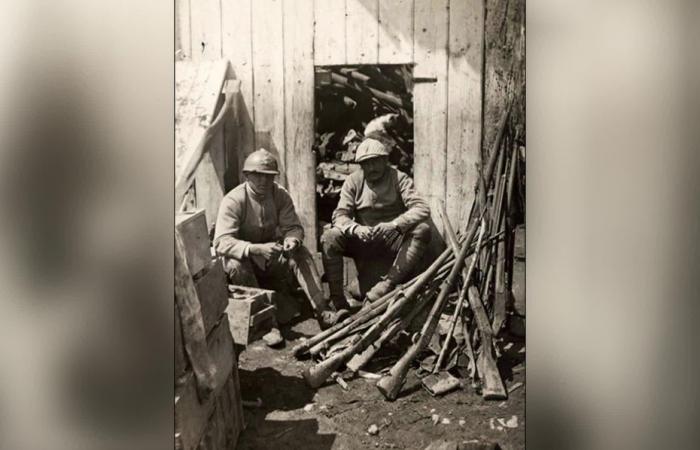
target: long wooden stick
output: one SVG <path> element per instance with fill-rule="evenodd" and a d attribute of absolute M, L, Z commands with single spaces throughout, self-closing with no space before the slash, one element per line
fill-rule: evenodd
<path fill-rule="evenodd" d="M 477 367 L 481 368 L 482 379 L 484 384 L 482 394 L 485 399 L 505 399 L 507 396 L 493 353 L 493 338 L 492 330 L 485 312 L 482 301 L 475 286 L 471 286 L 468 291 L 469 302 L 472 307 L 480 333 L 481 341 L 481 350 L 477 362 Z"/>
<path fill-rule="evenodd" d="M 405 380 L 406 375 L 412 362 L 427 346 L 433 335 L 441 314 L 445 306 L 447 298 L 452 289 L 455 285 L 458 276 L 464 266 L 467 253 L 471 242 L 477 230 L 476 227 L 470 227 L 472 231 L 465 240 L 462 246 L 450 273 L 445 281 L 426 322 L 416 343 L 412 346 L 407 351 L 392 368 L 389 375 L 383 377 L 378 381 L 376 386 L 386 399 L 391 400 L 395 400 Z"/>
<path fill-rule="evenodd" d="M 424 308 L 429 303 L 428 298 L 432 297 L 433 289 L 426 295 L 422 295 L 411 311 L 406 316 L 401 318 L 390 325 L 375 342 L 371 343 L 365 350 L 360 353 L 354 355 L 346 365 L 351 371 L 356 372 L 366 365 L 380 348 L 400 332 L 406 329 L 416 317 Z"/>
<path fill-rule="evenodd" d="M 439 371 L 448 349 L 456 324 L 457 318 L 460 314 L 467 294 L 467 288 L 478 259 L 481 248 L 482 240 L 485 233 L 485 222 L 482 218 L 479 235 L 477 241 L 475 253 L 473 256 L 471 263 L 463 280 L 463 287 L 460 293 L 459 298 L 452 316 L 449 329 L 444 341 L 443 346 L 433 369 L 433 373 L 437 373 Z"/>
<path fill-rule="evenodd" d="M 343 351 L 336 354 L 322 362 L 305 370 L 303 375 L 308 385 L 314 388 L 318 387 L 338 368 L 358 352 L 362 351 L 369 345 L 376 340 L 380 333 L 394 320 L 405 305 L 413 301 L 426 284 L 430 282 L 449 255 L 449 252 L 444 252 L 427 270 L 423 272 L 414 284 L 404 292 L 402 291 L 394 302 L 388 308 L 381 317 L 379 321 L 366 332 L 362 336 L 358 341 Z M 464 243 L 464 254 L 468 248 L 468 242 Z M 455 263 L 455 267 L 460 265 Z"/>

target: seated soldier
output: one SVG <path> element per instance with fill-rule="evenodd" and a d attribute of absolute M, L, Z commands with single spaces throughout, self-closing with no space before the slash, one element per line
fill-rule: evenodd
<path fill-rule="evenodd" d="M 311 302 L 320 326 L 325 329 L 336 323 L 347 311 L 331 311 L 323 294 L 320 276 L 310 253 L 302 244 L 304 233 L 291 198 L 286 190 L 274 181 L 275 175 L 279 174 L 277 162 L 273 155 L 265 149 L 261 149 L 248 156 L 244 163 L 243 172 L 248 180 L 226 194 L 219 208 L 214 237 L 214 247 L 217 254 L 223 257 L 224 267 L 230 283 L 254 287 L 261 287 L 278 291 L 288 291 L 297 281 Z M 272 331 L 279 336 L 277 330 Z"/>
<path fill-rule="evenodd" d="M 373 302 L 389 292 L 412 273 L 425 254 L 430 238 L 430 228 L 427 222 L 431 214 L 427 202 L 417 195 L 410 177 L 388 164 L 389 149 L 379 139 L 367 138 L 357 148 L 355 161 L 360 163 L 361 169 L 347 177 L 342 187 L 338 205 L 332 216 L 333 226 L 322 235 L 324 269 L 330 290 L 331 300 L 334 304 L 346 304 L 343 289 L 343 255 L 352 256 L 359 264 L 382 253 L 395 259 L 388 273 L 366 293 L 366 301 Z"/>

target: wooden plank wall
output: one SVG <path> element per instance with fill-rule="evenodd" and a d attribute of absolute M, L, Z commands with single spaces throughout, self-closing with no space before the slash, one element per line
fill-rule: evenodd
<path fill-rule="evenodd" d="M 482 86 L 484 27 L 484 0 L 203 0 L 197 1 L 177 0 L 177 41 L 185 54 L 189 46 L 192 59 L 215 59 L 223 56 L 231 61 L 234 77 L 241 79 L 240 129 L 228 141 L 237 148 L 239 171 L 244 157 L 256 148 L 264 146 L 278 155 L 283 171 L 280 180 L 292 194 L 307 233 L 306 246 L 316 251 L 314 160 L 310 150 L 313 138 L 313 66 L 326 65 L 373 64 L 414 64 L 414 76 L 437 80 L 414 85 L 415 179 L 417 188 L 430 199 L 433 209 L 445 202 L 450 220 L 459 224 L 469 212 L 467 208 L 474 194 L 474 175 L 481 145 L 482 125 Z M 433 213 L 439 231 L 444 227 Z"/>

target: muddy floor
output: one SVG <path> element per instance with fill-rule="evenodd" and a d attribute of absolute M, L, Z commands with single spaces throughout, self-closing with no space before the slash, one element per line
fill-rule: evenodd
<path fill-rule="evenodd" d="M 399 398 L 393 402 L 385 401 L 370 379 L 346 377 L 348 391 L 332 381 L 316 390 L 305 385 L 301 372 L 311 361 L 297 361 L 291 353 L 292 347 L 303 337 L 310 337 L 319 331 L 316 322 L 305 314 L 295 322 L 281 328 L 287 342 L 281 349 L 271 349 L 258 340 L 239 353 L 239 371 L 243 400 L 262 400 L 261 408 L 244 408 L 246 427 L 239 439 L 238 449 L 307 449 L 311 450 L 384 448 L 401 449 L 423 449 L 436 441 L 447 439 L 461 446 L 473 448 L 476 443 L 496 443 L 503 449 L 524 449 L 525 423 L 524 413 L 525 397 L 524 342 L 508 337 L 499 344 L 504 356 L 499 360 L 506 388 L 510 389 L 518 383 L 524 384 L 512 392 L 507 401 L 486 401 L 470 387 L 452 392 L 440 398 L 434 398 L 425 390 L 412 369 Z M 393 356 L 389 355 L 369 369 L 376 371 L 391 364 Z M 367 432 L 373 424 L 378 430 L 375 435 Z"/>

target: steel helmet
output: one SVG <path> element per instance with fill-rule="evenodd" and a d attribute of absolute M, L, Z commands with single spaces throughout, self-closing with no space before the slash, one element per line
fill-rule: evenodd
<path fill-rule="evenodd" d="M 252 172 L 266 174 L 271 174 L 275 175 L 279 173 L 277 160 L 275 158 L 272 153 L 262 148 L 250 154 L 245 160 L 243 170 L 244 173 Z"/>
<path fill-rule="evenodd" d="M 390 152 L 386 145 L 380 141 L 376 139 L 370 138 L 366 138 L 357 148 L 355 158 L 355 162 L 360 162 L 368 159 L 377 157 L 382 156 L 389 156 Z"/>

